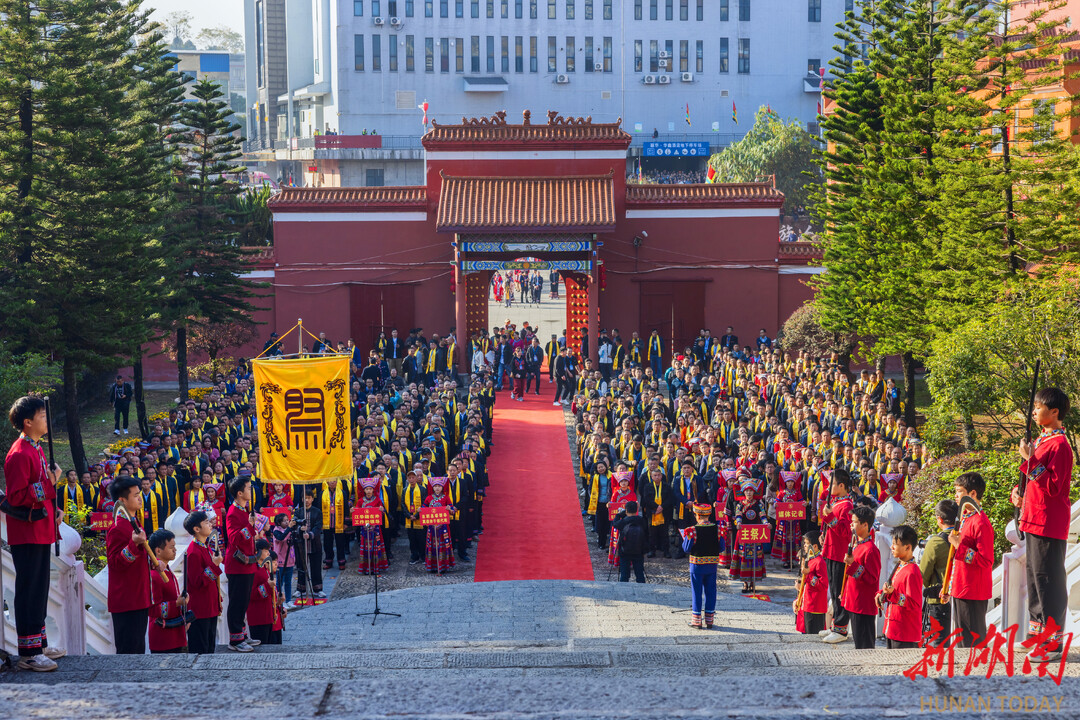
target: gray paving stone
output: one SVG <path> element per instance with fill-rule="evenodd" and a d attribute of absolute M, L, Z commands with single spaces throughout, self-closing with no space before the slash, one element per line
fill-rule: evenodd
<path fill-rule="evenodd" d="M 364 667 L 365 668 L 405 669 L 438 668 L 445 666 L 445 655 L 441 653 L 352 653 L 338 652 L 336 653 L 252 654 L 238 655 L 216 655 L 200 656 L 194 669 L 212 671 L 234 669 L 275 671 Z"/>
<path fill-rule="evenodd" d="M 610 667 L 612 663 L 609 653 L 596 651 L 576 652 L 530 651 L 520 651 L 509 653 L 488 653 L 484 652 L 468 653 L 456 653 L 447 656 L 447 666 L 454 668 L 502 667 L 536 668 L 541 667 Z"/>
<path fill-rule="evenodd" d="M 728 665 L 744 667 L 757 667 L 774 666 L 778 664 L 773 653 L 716 650 L 712 651 L 687 651 L 680 652 L 654 651 L 626 651 L 612 654 L 614 663 L 617 667 L 696 667 L 718 665 Z"/>

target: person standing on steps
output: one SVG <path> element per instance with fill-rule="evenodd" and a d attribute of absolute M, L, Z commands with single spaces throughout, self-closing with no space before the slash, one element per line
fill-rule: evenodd
<path fill-rule="evenodd" d="M 58 668 L 54 660 L 66 654 L 61 648 L 47 646 L 45 628 L 50 578 L 50 555 L 63 512 L 56 505 L 55 485 L 59 482 L 61 471 L 56 467 L 49 468 L 40 441 L 49 432 L 44 401 L 37 397 L 24 396 L 15 401 L 9 410 L 9 422 L 20 434 L 7 453 L 4 465 L 7 496 L 3 507 L 7 517 L 7 541 L 14 561 L 15 579 L 13 610 L 18 640 L 18 668 L 41 672 L 52 671 Z"/>
<path fill-rule="evenodd" d="M 639 513 L 639 506 L 636 500 L 629 500 L 618 515 L 612 526 L 613 530 L 618 536 L 616 551 L 618 559 L 620 582 L 629 582 L 631 568 L 634 570 L 636 583 L 645 583 L 644 566 L 644 554 L 648 546 L 648 526 L 646 520 Z"/>
<path fill-rule="evenodd" d="M 697 629 L 709 629 L 713 628 L 717 589 L 716 584 L 719 555 L 719 545 L 718 526 L 710 522 L 713 509 L 712 505 L 705 503 L 694 503 L 692 508 L 696 521 L 695 525 L 682 530 L 682 550 L 689 555 L 689 563 L 692 592 L 692 607 L 690 627 Z"/>
<path fill-rule="evenodd" d="M 128 428 L 130 403 L 133 393 L 132 385 L 123 380 L 122 375 L 116 375 L 115 384 L 110 387 L 109 400 L 114 409 L 114 435 L 121 435 L 121 417 L 123 421 L 123 434 L 129 434 Z"/>
<path fill-rule="evenodd" d="M 258 640 L 248 639 L 245 629 L 246 617 L 253 582 L 256 563 L 254 523 L 254 516 L 250 508 L 252 490 L 250 476 L 238 476 L 229 483 L 230 493 L 234 500 L 227 512 L 225 520 L 228 550 L 225 559 L 225 570 L 228 580 L 229 605 L 226 611 L 230 637 L 228 649 L 244 653 L 252 652 L 254 647 L 262 643 Z"/>

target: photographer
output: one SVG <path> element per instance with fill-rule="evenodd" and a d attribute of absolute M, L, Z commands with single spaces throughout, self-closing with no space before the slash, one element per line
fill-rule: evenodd
<path fill-rule="evenodd" d="M 951 617 L 950 606 L 946 603 L 940 603 L 940 596 L 949 554 L 948 535 L 955 528 L 957 515 L 957 503 L 952 500 L 942 500 L 935 506 L 935 518 L 940 532 L 932 534 L 924 540 L 924 548 L 919 565 L 923 577 L 925 618 L 924 633 L 929 632 L 930 619 L 936 620 L 943 629 L 928 641 L 928 645 L 940 645 L 951 632 Z"/>
<path fill-rule="evenodd" d="M 322 520 L 321 513 L 313 510 L 315 490 L 308 486 L 304 491 L 302 503 L 296 507 L 294 516 L 297 523 L 298 537 L 294 535 L 294 541 L 297 546 L 306 541 L 307 549 L 306 563 L 302 562 L 298 563 L 298 586 L 302 591 L 306 591 L 310 571 L 310 585 L 315 598 L 324 599 L 322 572 Z"/>
<path fill-rule="evenodd" d="M 278 559 L 276 578 L 276 585 L 279 595 L 284 598 L 291 610 L 291 606 L 293 573 L 296 562 L 296 546 L 303 548 L 303 538 L 296 519 L 289 519 L 285 511 L 274 516 L 274 527 L 272 531 L 273 543 L 273 550 Z"/>
<path fill-rule="evenodd" d="M 617 515 L 612 526 L 619 534 L 617 549 L 619 560 L 620 582 L 629 582 L 631 568 L 633 568 L 636 583 L 645 583 L 644 568 L 644 556 L 648 543 L 648 527 L 645 519 L 638 514 L 638 503 L 630 500 Z"/>

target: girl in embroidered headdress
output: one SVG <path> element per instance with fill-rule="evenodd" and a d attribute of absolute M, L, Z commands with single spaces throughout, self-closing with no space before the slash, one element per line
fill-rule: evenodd
<path fill-rule="evenodd" d="M 426 527 L 426 543 L 425 566 L 428 571 L 442 574 L 456 565 L 448 525 L 431 525 Z M 453 513 L 453 506 L 448 496 L 444 494 L 444 487 L 447 481 L 447 477 L 431 477 L 429 481 L 430 493 L 423 507 L 448 507 Z"/>
<path fill-rule="evenodd" d="M 790 569 L 793 558 L 798 552 L 802 529 L 800 520 L 786 520 L 777 516 L 771 554 L 773 558 L 781 560 L 785 569 Z M 798 489 L 799 472 L 795 471 L 782 471 L 780 474 L 783 487 L 777 494 L 776 503 L 803 502 L 802 492 Z"/>
<path fill-rule="evenodd" d="M 765 577 L 764 552 L 762 543 L 738 542 L 738 530 L 744 525 L 761 525 L 766 523 L 765 514 L 758 497 L 756 481 L 746 477 L 741 484 L 743 496 L 736 508 L 734 523 L 736 540 L 731 562 L 730 575 L 743 580 L 743 586 L 741 593 L 754 593 L 754 582 Z"/>
<path fill-rule="evenodd" d="M 375 525 L 363 525 L 358 530 L 359 572 L 364 575 L 375 574 L 386 569 L 389 565 L 382 533 L 382 523 Z M 380 481 L 377 475 L 359 480 L 363 492 L 356 507 L 365 508 L 376 508 L 385 515 L 386 510 L 382 502 L 381 493 L 378 492 Z"/>
<path fill-rule="evenodd" d="M 621 505 L 631 501 L 637 501 L 636 491 L 631 487 L 632 473 L 626 470 L 626 463 L 620 463 L 616 466 L 620 468 L 614 475 L 618 487 L 613 491 L 609 503 L 609 508 L 613 504 L 617 503 Z M 608 564 L 616 568 L 619 563 L 617 550 L 619 531 L 612 528 L 609 541 Z"/>

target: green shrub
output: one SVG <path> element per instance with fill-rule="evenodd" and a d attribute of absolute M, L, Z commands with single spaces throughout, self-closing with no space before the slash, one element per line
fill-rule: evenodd
<path fill-rule="evenodd" d="M 948 456 L 930 463 L 905 490 L 903 503 L 908 512 L 908 523 L 916 528 L 922 538 L 937 530 L 933 507 L 941 500 L 954 498 L 954 480 L 967 471 L 978 471 L 987 483 L 982 505 L 995 530 L 995 565 L 999 562 L 1002 554 L 1012 548 L 1005 536 L 1005 527 L 1013 515 L 1013 507 L 1009 500 L 1012 487 L 1019 482 L 1019 456 L 1016 452 L 978 451 Z M 1080 473 L 1074 468 L 1071 499 L 1074 503 L 1080 493 Z"/>

